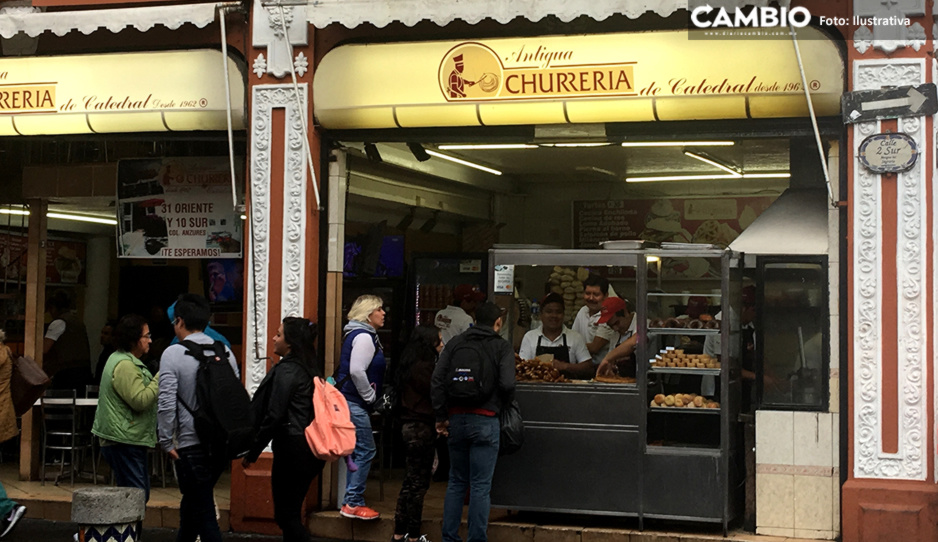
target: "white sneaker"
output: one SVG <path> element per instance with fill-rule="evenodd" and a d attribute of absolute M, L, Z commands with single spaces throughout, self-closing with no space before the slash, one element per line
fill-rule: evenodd
<path fill-rule="evenodd" d="M 23 505 L 16 505 L 7 516 L 0 521 L 0 528 L 2 528 L 2 532 L 0 532 L 0 539 L 10 533 L 24 515 L 26 511 L 26 507 Z"/>

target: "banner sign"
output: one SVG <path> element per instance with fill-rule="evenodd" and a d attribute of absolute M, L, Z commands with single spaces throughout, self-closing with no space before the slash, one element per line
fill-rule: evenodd
<path fill-rule="evenodd" d="M 243 224 L 239 213 L 232 208 L 230 171 L 228 159 L 223 157 L 204 158 L 174 158 L 121 160 L 118 167 L 119 239 L 117 256 L 127 258 L 240 258 L 242 254 Z M 241 186 L 242 181 L 238 179 L 235 186 Z"/>
<path fill-rule="evenodd" d="M 46 284 L 53 285 L 84 284 L 86 273 L 86 244 L 80 241 L 56 239 L 47 239 L 46 244 Z M 25 235 L 0 233 L 0 279 L 11 281 L 25 281 L 27 270 L 27 254 L 28 240 Z"/>

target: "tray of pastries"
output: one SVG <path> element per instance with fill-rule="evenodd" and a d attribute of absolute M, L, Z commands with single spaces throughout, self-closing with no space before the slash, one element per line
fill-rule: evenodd
<path fill-rule="evenodd" d="M 659 352 L 653 359 L 649 360 L 650 369 L 654 372 L 685 373 L 698 374 L 718 374 L 721 365 L 718 359 L 707 354 L 688 354 L 682 349 L 667 347 Z"/>
<path fill-rule="evenodd" d="M 615 375 L 597 375 L 592 379 L 596 382 L 602 383 L 619 384 L 636 384 L 636 378 L 632 377 L 621 376 Z"/>
<path fill-rule="evenodd" d="M 712 400 L 704 396 L 693 393 L 685 394 L 678 393 L 669 395 L 661 394 L 656 394 L 650 402 L 650 406 L 652 410 L 674 410 L 708 412 L 719 412 L 720 403 Z"/>
<path fill-rule="evenodd" d="M 554 368 L 551 361 L 544 359 L 537 359 L 525 360 L 515 353 L 516 380 L 527 382 L 571 382 L 555 368 Z"/>

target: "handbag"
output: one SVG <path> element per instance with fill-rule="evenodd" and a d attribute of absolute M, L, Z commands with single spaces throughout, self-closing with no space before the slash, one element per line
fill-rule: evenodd
<path fill-rule="evenodd" d="M 508 455 L 514 453 L 520 449 L 524 442 L 524 434 L 523 419 L 521 413 L 520 406 L 515 399 L 510 404 L 506 405 L 502 410 L 499 417 L 500 425 L 500 434 L 499 455 Z"/>
<path fill-rule="evenodd" d="M 12 399 L 16 415 L 21 416 L 30 410 L 38 399 L 42 396 L 51 381 L 49 377 L 31 357 L 21 356 L 13 362 L 13 368 L 10 386 Z"/>

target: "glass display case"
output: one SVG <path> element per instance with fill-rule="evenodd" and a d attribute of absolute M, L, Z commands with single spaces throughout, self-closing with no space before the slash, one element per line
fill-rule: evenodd
<path fill-rule="evenodd" d="M 641 338 L 636 353 L 636 379 L 630 383 L 605 384 L 594 381 L 546 382 L 518 382 L 516 394 L 525 420 L 525 445 L 518 453 L 500 458 L 492 487 L 492 506 L 508 509 L 638 517 L 641 526 L 644 518 L 720 523 L 725 530 L 739 508 L 735 496 L 739 469 L 735 463 L 740 386 L 739 349 L 731 346 L 740 339 L 739 306 L 742 275 L 741 255 L 719 249 L 691 250 L 490 250 L 488 291 L 506 296 L 522 288 L 528 296 L 556 292 L 551 276 L 583 271 L 607 277 L 620 297 L 635 300 L 637 331 Z M 657 281 L 657 261 L 664 257 L 704 259 L 720 276 L 703 281 Z M 576 476 L 564 476 L 571 457 L 614 458 L 612 462 L 600 461 L 578 462 Z M 677 487 L 682 494 L 701 495 L 699 499 L 673 498 Z"/>

